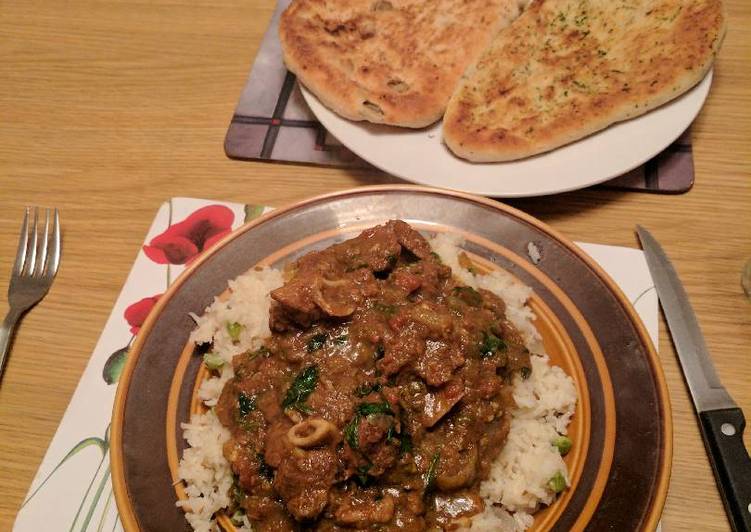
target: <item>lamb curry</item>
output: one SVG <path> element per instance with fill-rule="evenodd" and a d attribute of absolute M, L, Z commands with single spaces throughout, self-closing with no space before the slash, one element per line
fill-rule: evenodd
<path fill-rule="evenodd" d="M 225 386 L 215 412 L 232 436 L 223 449 L 235 475 L 234 500 L 258 531 L 430 530 L 458 528 L 484 509 L 478 488 L 504 444 L 510 425 L 511 378 L 518 371 L 524 379 L 531 373 L 529 355 L 518 333 L 506 318 L 504 302 L 492 292 L 461 285 L 418 232 L 400 220 L 367 230 L 355 238 L 303 256 L 288 267 L 286 283 L 271 293 L 270 327 L 273 333 L 259 349 L 233 358 L 234 378 Z"/>

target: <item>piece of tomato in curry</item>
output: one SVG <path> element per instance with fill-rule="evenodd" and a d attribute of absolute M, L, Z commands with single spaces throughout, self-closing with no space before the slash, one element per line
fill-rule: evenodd
<path fill-rule="evenodd" d="M 517 331 L 508 322 L 503 301 L 491 292 L 461 285 L 418 232 L 400 220 L 366 230 L 355 238 L 303 256 L 288 268 L 286 284 L 271 293 L 270 327 L 273 333 L 261 349 L 234 357 L 235 377 L 225 386 L 215 411 L 232 436 L 223 449 L 235 476 L 233 494 L 235 509 L 245 513 L 257 531 L 377 529 L 383 531 L 398 530 L 455 529 L 484 508 L 478 489 L 504 444 L 510 425 L 511 377 L 517 371 L 526 377 L 531 371 L 529 356 Z"/>

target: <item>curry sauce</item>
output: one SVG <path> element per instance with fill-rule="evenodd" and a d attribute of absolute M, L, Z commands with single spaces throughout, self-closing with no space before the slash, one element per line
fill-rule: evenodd
<path fill-rule="evenodd" d="M 504 444 L 510 426 L 511 379 L 515 371 L 528 378 L 532 367 L 519 333 L 507 321 L 504 302 L 492 292 L 461 285 L 418 232 L 400 220 L 367 230 L 355 238 L 303 256 L 287 268 L 285 285 L 271 292 L 270 326 L 273 332 L 260 349 L 233 358 L 234 378 L 226 384 L 215 410 L 221 422 L 232 434 L 223 451 L 236 477 L 232 495 L 237 508 L 245 512 L 256 530 L 398 530 L 455 529 L 484 509 L 478 488 Z"/>

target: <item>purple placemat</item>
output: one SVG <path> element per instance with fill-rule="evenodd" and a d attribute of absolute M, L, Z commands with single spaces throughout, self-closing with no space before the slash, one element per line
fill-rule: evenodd
<path fill-rule="evenodd" d="M 374 168 L 370 164 L 348 150 L 321 125 L 305 103 L 294 75 L 284 67 L 278 34 L 279 16 L 292 0 L 279 0 L 229 126 L 225 141 L 225 152 L 230 158 L 320 164 L 356 168 Z M 686 131 L 672 144 L 657 156 L 631 171 L 600 186 L 610 188 L 666 193 L 683 193 L 690 189 L 694 181 L 694 171 L 690 132 Z"/>

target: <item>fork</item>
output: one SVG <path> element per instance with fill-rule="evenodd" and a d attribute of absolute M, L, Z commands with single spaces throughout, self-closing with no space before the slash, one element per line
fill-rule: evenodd
<path fill-rule="evenodd" d="M 9 311 L 0 328 L 0 379 L 1 381 L 6 359 L 14 329 L 20 317 L 46 295 L 58 270 L 61 252 L 61 241 L 59 215 L 57 208 L 52 214 L 50 209 L 45 209 L 43 233 L 40 234 L 39 209 L 26 207 L 14 266 L 12 272 L 8 292 Z"/>

